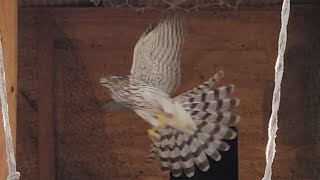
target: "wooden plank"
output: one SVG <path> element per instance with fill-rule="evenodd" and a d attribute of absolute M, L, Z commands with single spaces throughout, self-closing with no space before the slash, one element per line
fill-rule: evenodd
<path fill-rule="evenodd" d="M 16 98 L 17 80 L 16 82 L 17 74 L 17 14 L 17 0 L 0 0 L 0 35 L 2 36 L 3 52 L 4 64 L 6 72 L 7 94 L 8 98 L 9 114 L 11 128 L 13 140 L 14 147 L 15 149 L 16 135 Z M 4 133 L 3 128 L 2 122 L 1 120 L 0 135 L 0 179 L 6 179 L 7 175 L 8 175 L 7 160 L 5 145 Z"/>
<path fill-rule="evenodd" d="M 53 51 L 54 53 L 53 44 L 53 40 L 52 21 L 50 21 L 50 15 L 45 11 L 39 11 L 40 16 L 38 16 L 38 35 L 37 50 L 38 48 L 37 56 L 39 64 L 39 137 L 39 179 L 54 180 L 56 175 L 55 174 L 55 126 L 53 112 L 53 79 L 54 75 L 53 60 Z"/>
<path fill-rule="evenodd" d="M 26 1 L 21 1 L 20 6 L 25 7 L 36 7 L 36 6 L 40 7 L 47 6 L 45 7 L 66 6 L 70 6 L 75 7 L 79 6 L 82 7 L 86 6 L 89 7 L 93 6 L 93 3 L 88 1 L 89 0 L 79 0 L 75 1 L 71 0 L 66 1 L 56 0 L 40 0 L 42 1 L 36 0 L 30 0 Z M 262 6 L 280 4 L 282 3 L 282 0 L 262 0 L 264 1 L 258 0 L 242 0 L 240 5 L 247 5 L 251 6 L 253 5 L 258 6 Z M 291 3 L 294 4 L 302 4 L 300 3 L 307 4 L 316 4 L 320 2 L 317 0 L 292 0 Z M 136 2 L 140 6 L 147 5 L 145 6 L 150 6 L 150 1 L 138 0 Z M 162 7 L 168 5 L 163 1 L 159 0 L 157 1 L 159 2 L 155 1 L 155 6 L 158 7 L 162 5 Z M 229 2 L 233 5 L 236 1 L 235 0 L 231 1 L 230 0 L 225 2 Z M 122 0 L 123 4 L 125 4 L 125 0 Z"/>
<path fill-rule="evenodd" d="M 129 73 L 132 60 L 132 53 L 134 45 L 139 36 L 152 21 L 160 17 L 153 13 L 147 12 L 138 15 L 134 11 L 126 9 L 82 8 L 47 8 L 52 11 L 56 24 L 59 28 L 61 34 L 56 34 L 56 45 L 55 58 L 61 62 L 57 70 L 62 71 L 63 81 L 61 90 L 68 89 L 57 99 L 64 106 L 55 106 L 62 118 L 57 118 L 59 134 L 63 139 L 57 139 L 57 145 L 59 149 L 57 157 L 59 163 L 57 173 L 61 179 L 80 179 L 84 177 L 96 179 L 131 179 L 135 177 L 139 179 L 165 179 L 164 173 L 160 172 L 158 163 L 152 164 L 143 163 L 150 143 L 144 133 L 147 127 L 141 119 L 130 113 L 100 113 L 97 104 L 101 101 L 107 99 L 107 92 L 97 83 L 97 79 L 105 73 L 121 75 Z M 223 84 L 232 83 L 236 85 L 236 92 L 241 101 L 238 111 L 242 119 L 238 126 L 239 134 L 239 179 L 258 179 L 262 177 L 265 165 L 265 147 L 267 140 L 267 125 L 270 113 L 275 61 L 280 23 L 280 6 L 261 9 L 241 7 L 239 11 L 201 11 L 194 14 L 189 14 L 187 18 L 189 26 L 185 47 L 182 54 L 183 81 L 179 92 L 183 92 L 203 81 L 214 73 L 216 68 L 223 67 L 226 75 Z M 277 141 L 277 152 L 274 175 L 277 179 L 315 179 L 311 173 L 313 156 L 310 150 L 314 143 L 310 135 L 312 126 L 301 105 L 305 99 L 303 85 L 305 81 L 302 70 L 302 65 L 310 59 L 319 59 L 310 48 L 310 42 L 314 42 L 315 49 L 319 44 L 315 40 L 319 35 L 317 19 L 314 13 L 319 11 L 319 7 L 303 6 L 294 6 L 291 13 L 294 18 L 289 27 L 290 35 L 285 77 L 282 89 L 283 97 L 281 107 L 279 133 Z M 25 19 L 35 17 L 40 14 L 34 9 L 25 8 L 22 13 Z M 25 40 L 34 36 L 29 34 L 24 34 Z"/>
<path fill-rule="evenodd" d="M 89 165 L 81 167 L 91 173 L 93 177 L 109 179 L 104 175 L 96 173 L 97 169 L 113 164 L 115 170 L 109 168 L 105 170 L 116 179 L 125 176 L 129 179 L 137 176 L 141 179 L 150 179 L 155 176 L 166 179 L 159 170 L 159 164 L 147 164 L 143 162 L 149 146 L 149 142 L 143 134 L 146 128 L 140 118 L 132 119 L 132 114 L 124 113 L 107 114 L 104 119 L 98 116 L 100 112 L 80 112 L 72 107 L 81 106 L 89 109 L 95 106 L 83 97 L 89 96 L 83 92 L 89 92 L 97 97 L 106 91 L 95 81 L 105 72 L 112 74 L 127 74 L 130 70 L 132 59 L 132 51 L 137 39 L 149 24 L 161 16 L 149 12 L 139 15 L 127 9 L 120 9 L 104 11 L 96 10 L 68 8 L 68 10 L 60 9 L 54 9 L 54 17 L 62 33 L 56 35 L 59 36 L 60 48 L 56 55 L 67 67 L 77 68 L 80 63 L 84 68 L 78 67 L 77 72 L 84 72 L 84 76 L 79 76 L 82 74 L 65 72 L 63 77 L 84 77 L 90 79 L 89 83 L 82 80 L 72 82 L 64 78 L 64 89 L 69 89 L 59 101 L 64 101 L 66 105 L 60 108 L 59 114 L 70 114 L 67 118 L 58 120 L 58 123 L 70 128 L 59 129 L 60 136 L 72 134 L 72 142 L 84 142 L 97 143 L 91 148 L 83 143 L 87 147 L 80 151 L 80 143 L 69 144 L 57 142 L 59 146 L 59 162 L 70 163 L 68 171 L 77 172 L 81 170 L 76 164 L 82 162 Z M 259 104 L 263 102 L 261 94 L 265 85 L 255 82 L 252 77 L 257 76 L 261 70 L 266 69 L 264 78 L 272 78 L 273 63 L 270 58 L 257 48 L 256 41 L 264 42 L 269 39 L 275 40 L 278 33 L 275 29 L 277 22 L 271 20 L 277 18 L 276 11 L 269 11 L 249 10 L 235 15 L 233 11 L 219 12 L 215 15 L 209 12 L 199 12 L 195 15 L 188 15 L 187 20 L 189 27 L 182 59 L 183 79 L 179 92 L 187 90 L 208 78 L 218 66 L 226 68 L 226 77 L 222 83 L 236 83 L 236 93 L 245 101 L 247 90 L 243 86 L 249 78 L 251 87 L 260 87 L 254 89 Z M 198 171 L 195 179 L 221 177 L 217 179 L 237 179 L 237 161 L 231 161 L 232 157 L 237 158 L 234 148 L 222 157 L 218 167 L 212 163 L 212 169 L 207 174 L 202 174 Z M 103 128 L 107 133 L 105 139 L 112 139 L 117 136 L 117 141 L 113 141 L 109 149 L 98 144 L 90 133 L 83 137 L 86 128 L 96 127 L 99 121 L 105 121 L 107 125 Z M 258 135 L 251 138 L 257 143 L 243 147 L 244 140 L 238 142 L 241 153 L 254 146 L 262 148 L 254 154 L 260 157 L 254 159 L 260 163 L 254 167 L 263 170 L 265 144 L 258 139 L 263 135 L 260 130 Z M 249 155 L 245 154 L 239 160 L 239 171 L 240 179 L 258 179 L 260 175 L 258 171 L 252 169 L 250 164 L 240 161 Z M 256 130 L 263 123 L 261 119 L 252 122 L 249 112 L 243 115 L 244 122 L 238 124 L 245 127 L 249 122 Z M 93 151 L 96 157 L 102 157 L 109 160 L 104 164 L 94 162 Z M 114 156 L 121 159 L 121 155 L 126 155 L 122 165 L 110 158 Z M 262 48 L 272 51 L 276 41 L 272 47 L 268 44 L 262 44 Z M 240 105 L 239 110 L 246 109 L 251 103 L 245 103 Z M 250 109 L 254 112 L 262 112 L 260 105 Z M 252 134 L 244 134 L 242 126 L 239 130 L 240 135 L 245 135 L 245 139 Z M 98 154 L 96 147 L 105 148 L 102 155 Z M 242 69 L 250 69 L 248 73 L 239 75 Z M 85 88 L 80 84 L 88 84 L 92 84 L 92 88 Z M 251 63 L 255 60 L 258 65 L 251 69 Z M 252 37 L 246 38 L 242 35 L 252 33 Z M 234 27 L 241 27 L 240 31 L 234 31 Z M 66 151 L 75 152 L 75 157 Z M 268 33 L 261 35 L 265 28 Z M 68 174 L 61 177 L 68 179 Z M 263 56 L 257 60 L 253 57 Z M 80 121 L 76 125 L 72 125 L 76 121 Z M 227 173 L 220 169 L 228 169 Z M 72 98 L 70 91 L 73 96 L 80 98 Z M 246 53 L 253 56 L 249 58 Z M 72 59 L 77 56 L 77 61 Z M 132 142 L 128 141 L 132 136 Z M 232 59 L 237 59 L 236 63 Z M 93 117 L 91 113 L 97 115 Z M 87 118 L 78 120 L 82 117 Z M 81 154 L 81 158 L 77 153 Z"/>

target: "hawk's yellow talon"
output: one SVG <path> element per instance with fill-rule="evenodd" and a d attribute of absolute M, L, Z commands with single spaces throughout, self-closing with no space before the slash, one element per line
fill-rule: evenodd
<path fill-rule="evenodd" d="M 160 138 L 160 135 L 157 133 L 156 133 L 154 129 L 150 129 L 147 131 L 150 138 L 156 138 L 156 139 Z"/>
<path fill-rule="evenodd" d="M 164 115 L 160 114 L 156 116 L 158 120 L 158 123 L 154 128 L 150 129 L 147 131 L 150 138 L 154 138 L 159 139 L 160 137 L 160 135 L 155 131 L 157 130 L 165 127 L 166 115 L 166 114 Z"/>
<path fill-rule="evenodd" d="M 163 128 L 164 128 L 165 124 L 165 117 L 161 116 L 158 116 L 158 122 L 159 120 L 157 127 L 156 125 L 156 129 Z"/>

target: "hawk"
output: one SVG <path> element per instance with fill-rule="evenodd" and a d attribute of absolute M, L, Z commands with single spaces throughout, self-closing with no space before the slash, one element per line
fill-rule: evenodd
<path fill-rule="evenodd" d="M 113 100 L 120 103 L 136 112 L 140 117 L 150 124 L 152 128 L 147 131 L 152 140 L 151 149 L 149 153 L 147 161 L 151 162 L 158 156 L 160 157 L 161 169 L 166 172 L 170 172 L 176 177 L 180 177 L 184 172 L 189 178 L 194 175 L 196 165 L 201 170 L 205 172 L 209 170 L 210 166 L 208 160 L 208 156 L 218 162 L 221 158 L 220 151 L 228 151 L 230 147 L 224 140 L 234 139 L 237 134 L 230 126 L 235 125 L 241 118 L 233 111 L 235 107 L 239 105 L 239 99 L 233 96 L 234 85 L 227 85 L 215 88 L 214 86 L 224 75 L 223 71 L 219 70 L 212 78 L 198 86 L 175 97 L 169 95 L 179 86 L 181 77 L 180 62 L 181 51 L 185 33 L 184 19 L 181 15 L 173 14 L 164 16 L 157 25 L 151 25 L 142 35 L 136 44 L 134 49 L 133 62 L 130 75 L 126 76 L 114 76 L 110 75 L 106 77 L 100 78 L 100 83 L 111 91 Z"/>

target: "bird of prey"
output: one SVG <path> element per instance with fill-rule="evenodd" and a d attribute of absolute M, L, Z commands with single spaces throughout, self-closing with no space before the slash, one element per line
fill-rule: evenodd
<path fill-rule="evenodd" d="M 215 88 L 216 82 L 223 78 L 224 74 L 222 70 L 218 71 L 212 78 L 197 87 L 175 97 L 169 95 L 177 88 L 180 83 L 180 59 L 182 46 L 185 34 L 184 18 L 180 15 L 176 14 L 165 15 L 157 25 L 151 25 L 142 35 L 138 41 L 134 49 L 133 62 L 130 75 L 126 76 L 114 76 L 110 75 L 106 77 L 100 78 L 100 83 L 111 91 L 113 99 L 136 112 L 136 113 L 153 127 L 147 131 L 152 140 L 151 149 L 149 153 L 147 161 L 151 162 L 158 156 L 160 157 L 161 169 L 166 172 L 170 172 L 176 177 L 181 176 L 183 172 L 189 177 L 193 176 L 195 172 L 195 166 L 198 166 L 201 171 L 207 171 L 210 167 L 207 156 L 217 161 L 221 160 L 221 155 L 219 151 L 228 151 L 230 147 L 224 140 L 234 139 L 237 135 L 235 131 L 229 127 L 235 125 L 240 119 L 239 115 L 233 112 L 234 108 L 239 105 L 239 99 L 233 96 L 234 85 L 227 85 Z"/>

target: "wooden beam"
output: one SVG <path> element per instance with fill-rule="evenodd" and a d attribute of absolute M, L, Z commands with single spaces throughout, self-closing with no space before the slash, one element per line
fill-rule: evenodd
<path fill-rule="evenodd" d="M 55 161 L 55 127 L 53 109 L 53 101 L 54 93 L 53 95 L 54 72 L 53 59 L 54 55 L 53 38 L 53 30 L 52 32 L 53 25 L 51 20 L 50 13 L 44 10 L 38 13 L 42 15 L 38 17 L 38 35 L 37 50 L 38 48 L 37 56 L 39 64 L 39 137 L 39 179 L 52 180 L 56 180 Z"/>
<path fill-rule="evenodd" d="M 9 115 L 12 134 L 14 147 L 15 149 L 16 135 L 16 106 L 17 108 L 16 100 L 17 78 L 17 0 L 0 0 L 0 35 L 2 36 L 3 54 L 5 70 L 6 75 L 7 91 L 9 111 Z M 0 179 L 6 179 L 8 174 L 7 159 L 5 144 L 3 124 L 1 120 L 0 135 Z"/>

